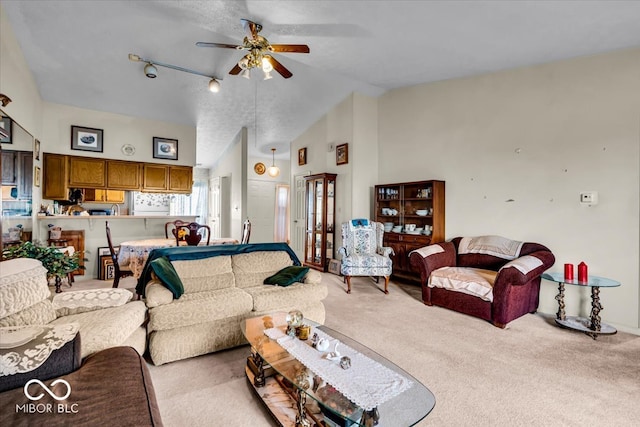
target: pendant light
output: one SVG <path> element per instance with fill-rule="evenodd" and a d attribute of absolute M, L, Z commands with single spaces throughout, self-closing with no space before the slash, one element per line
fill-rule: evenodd
<path fill-rule="evenodd" d="M 274 178 L 278 176 L 280 172 L 280 170 L 275 164 L 275 154 L 276 148 L 271 148 L 272 154 L 272 164 L 273 165 L 268 168 L 267 173 L 269 176 Z"/>

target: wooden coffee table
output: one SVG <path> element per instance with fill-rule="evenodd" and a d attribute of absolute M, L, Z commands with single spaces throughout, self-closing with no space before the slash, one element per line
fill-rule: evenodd
<path fill-rule="evenodd" d="M 350 401 L 321 378 L 297 360 L 275 341 L 264 334 L 265 329 L 275 326 L 284 330 L 286 326 L 286 313 L 275 313 L 264 316 L 248 319 L 242 323 L 242 331 L 251 345 L 251 354 L 247 361 L 246 375 L 249 381 L 276 421 L 282 426 L 373 426 L 379 423 L 384 426 L 412 426 L 428 415 L 435 405 L 435 397 L 426 387 L 406 372 L 391 362 L 360 343 L 338 332 L 305 319 L 304 323 L 311 326 L 313 330 L 321 331 L 363 355 L 409 380 L 413 383 L 409 388 L 370 411 L 365 411 Z"/>

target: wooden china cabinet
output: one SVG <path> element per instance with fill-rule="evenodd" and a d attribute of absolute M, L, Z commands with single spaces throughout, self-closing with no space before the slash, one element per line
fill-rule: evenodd
<path fill-rule="evenodd" d="M 328 261 L 334 257 L 335 235 L 335 202 L 336 174 L 322 173 L 305 177 L 306 218 L 305 223 L 305 254 L 304 265 L 322 271 L 327 271 Z"/>
<path fill-rule="evenodd" d="M 445 181 L 428 180 L 424 181 L 376 185 L 375 190 L 376 199 L 375 210 L 375 220 L 393 228 L 384 232 L 384 246 L 393 248 L 395 254 L 391 257 L 393 261 L 393 276 L 415 281 L 420 281 L 419 272 L 412 270 L 409 261 L 409 253 L 414 250 L 431 244 L 444 241 L 445 235 Z"/>

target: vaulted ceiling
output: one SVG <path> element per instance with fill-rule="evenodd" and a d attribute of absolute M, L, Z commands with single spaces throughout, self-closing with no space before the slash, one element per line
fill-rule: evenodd
<path fill-rule="evenodd" d="M 288 156 L 289 143 L 354 90 L 374 97 L 395 88 L 554 61 L 640 45 L 640 2 L 636 1 L 190 1 L 68 1 L 4 0 L 3 5 L 44 101 L 188 125 L 197 126 L 197 163 L 211 167 L 244 126 L 250 130 L 250 155 L 269 156 L 271 147 L 277 147 L 279 156 Z M 245 35 L 239 19 L 245 18 L 264 25 L 261 33 L 272 43 L 308 44 L 311 53 L 276 54 L 277 59 L 294 74 L 289 80 L 274 73 L 274 79 L 264 81 L 255 72 L 251 80 L 227 74 L 245 52 L 229 49 L 201 48 L 194 44 L 199 41 L 240 44 Z M 208 78 L 159 67 L 157 79 L 148 79 L 142 71 L 144 64 L 128 61 L 128 53 L 191 69 L 221 78 L 221 91 L 214 95 L 207 90 Z"/>

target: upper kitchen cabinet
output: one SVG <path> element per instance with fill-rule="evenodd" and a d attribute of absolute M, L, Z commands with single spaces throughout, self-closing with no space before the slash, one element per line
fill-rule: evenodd
<path fill-rule="evenodd" d="M 193 180 L 192 173 L 192 167 L 173 166 L 169 166 L 169 186 L 168 191 L 174 193 L 191 193 Z"/>
<path fill-rule="evenodd" d="M 154 191 L 166 191 L 168 187 L 168 166 L 156 164 L 144 164 L 143 171 L 143 191 L 153 192 Z"/>
<path fill-rule="evenodd" d="M 32 198 L 33 174 L 33 153 L 30 151 L 24 151 L 2 150 L 2 185 L 16 188 L 15 193 L 12 197 L 19 200 L 28 200 Z"/>
<path fill-rule="evenodd" d="M 151 192 L 189 193 L 191 193 L 192 187 L 192 168 L 185 166 L 174 166 L 155 164 L 144 164 L 143 171 L 143 182 L 142 191 Z"/>
<path fill-rule="evenodd" d="M 108 160 L 107 167 L 107 183 L 106 187 L 110 189 L 133 190 L 137 190 L 141 188 L 141 172 L 142 166 L 140 163 L 124 161 Z"/>
<path fill-rule="evenodd" d="M 60 200 L 68 200 L 68 181 L 69 177 L 67 163 L 67 156 L 58 154 L 43 153 L 43 188 L 42 199 Z"/>
<path fill-rule="evenodd" d="M 69 187 L 86 188 L 106 188 L 106 179 L 107 161 L 104 159 L 89 158 L 81 157 L 69 157 Z"/>
<path fill-rule="evenodd" d="M 17 172 L 16 151 L 8 151 L 4 150 L 1 154 L 2 169 L 2 177 L 1 181 L 2 185 L 15 185 L 17 181 Z"/>

